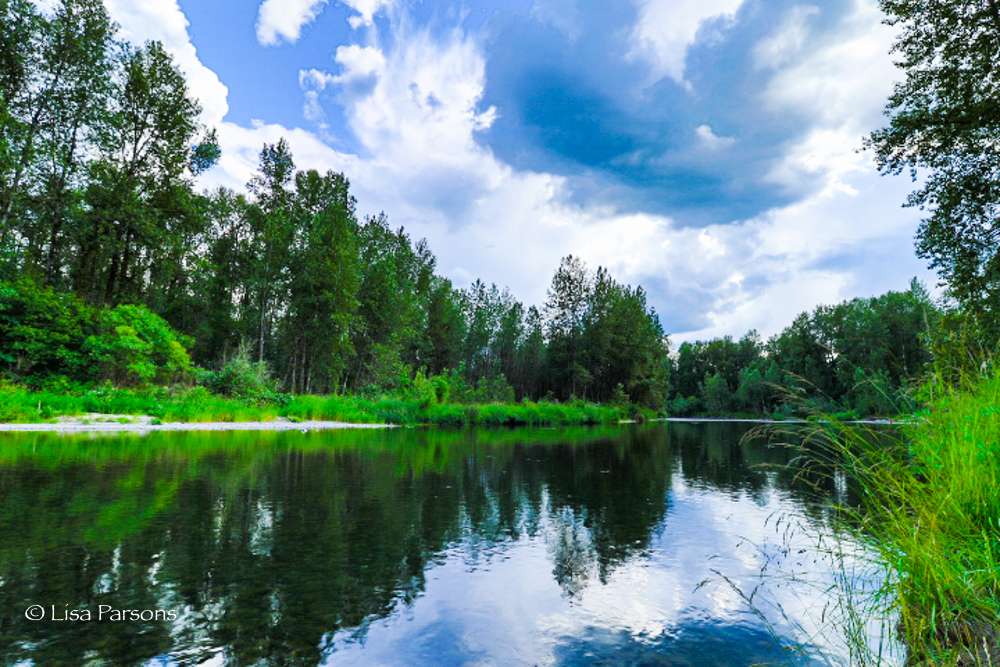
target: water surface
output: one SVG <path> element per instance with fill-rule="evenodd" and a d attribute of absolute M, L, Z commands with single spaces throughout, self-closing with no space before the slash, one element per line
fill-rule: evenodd
<path fill-rule="evenodd" d="M 845 487 L 831 479 L 817 490 L 793 477 L 787 449 L 740 440 L 750 425 L 715 423 L 499 431 L 441 430 L 179 433 L 76 435 L 0 434 L 0 665 L 672 665 L 839 664 L 846 654 L 818 617 L 830 596 L 823 591 L 842 573 L 810 551 L 828 535 L 823 498 L 844 501 Z"/>

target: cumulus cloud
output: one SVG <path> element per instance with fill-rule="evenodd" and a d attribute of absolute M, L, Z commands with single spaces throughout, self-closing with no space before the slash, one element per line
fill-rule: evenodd
<path fill-rule="evenodd" d="M 302 27 L 314 21 L 328 0 L 266 0 L 259 6 L 256 28 L 256 34 L 259 43 L 266 46 L 276 45 L 283 41 L 293 44 L 299 39 Z"/>
<path fill-rule="evenodd" d="M 372 26 L 374 15 L 392 5 L 391 0 L 340 0 L 346 5 L 350 7 L 357 12 L 360 16 L 353 16 L 348 19 L 351 26 L 356 29 L 362 26 Z"/>
<path fill-rule="evenodd" d="M 321 135 L 270 120 L 245 126 L 217 121 L 223 156 L 205 181 L 241 189 L 256 169 L 262 144 L 288 139 L 298 168 L 335 169 L 348 175 L 362 215 L 384 211 L 415 238 L 427 236 L 438 259 L 438 270 L 462 286 L 477 278 L 507 286 L 526 304 L 541 304 L 560 257 L 571 253 L 631 284 L 642 284 L 675 341 L 760 330 L 765 336 L 778 332 L 798 313 L 820 303 L 903 288 L 911 276 L 929 277 L 911 250 L 917 212 L 899 208 L 909 184 L 879 178 L 868 157 L 855 151 L 863 134 L 876 126 L 895 73 L 887 52 L 892 39 L 872 0 L 856 0 L 849 11 L 788 6 L 783 20 L 749 32 L 737 0 L 641 2 L 635 15 L 615 14 L 615 30 L 605 30 L 599 58 L 581 47 L 602 24 L 594 9 L 563 0 L 536 2 L 533 18 L 548 27 L 536 30 L 532 22 L 490 27 L 494 40 L 456 28 L 428 27 L 406 12 L 379 0 L 347 2 L 363 43 L 331 46 L 334 67 L 297 69 L 305 119 L 319 126 Z M 193 69 L 200 67 L 175 0 L 148 1 L 119 9 L 116 17 L 139 41 L 165 33 Z M 647 197 L 578 196 L 580 192 L 614 192 L 613 170 L 650 183 Z M 330 147 L 327 123 L 335 112 L 358 147 L 353 155 Z M 539 145 L 559 148 L 559 160 L 518 163 L 516 156 Z M 225 115 L 226 87 L 200 84 L 214 104 L 217 119 Z M 500 147 L 513 119 L 530 125 L 525 140 Z M 632 98 L 633 84 L 650 73 L 668 80 Z M 576 153 L 576 141 L 599 145 L 600 155 Z M 371 26 L 381 11 L 386 12 L 384 41 Z M 720 212 L 693 225 L 692 216 L 715 205 Z M 781 197 L 755 195 L 768 187 L 786 193 Z M 298 7 L 317 12 L 322 3 L 302 3 Z M 501 80 L 504 94 L 488 93 Z M 524 96 L 532 84 L 539 94 Z"/>
<path fill-rule="evenodd" d="M 591 267 L 606 266 L 623 282 L 644 285 L 668 329 L 680 340 L 742 332 L 755 327 L 767 336 L 785 327 L 798 312 L 859 294 L 904 288 L 912 274 L 928 275 L 912 255 L 913 212 L 899 209 L 900 187 L 887 192 L 867 157 L 854 150 L 892 82 L 887 37 L 866 0 L 847 16 L 833 20 L 833 37 L 814 43 L 798 38 L 818 12 L 805 8 L 747 48 L 759 56 L 745 65 L 768 73 L 759 99 L 775 113 L 808 116 L 811 127 L 786 144 L 766 175 L 772 183 L 795 193 L 791 203 L 777 203 L 750 217 L 690 227 L 673 216 L 647 211 L 625 211 L 609 202 L 575 200 L 576 177 L 510 165 L 476 139 L 507 111 L 503 108 L 482 108 L 487 60 L 475 39 L 459 30 L 436 36 L 405 21 L 391 22 L 392 47 L 345 45 L 336 50 L 337 72 L 303 71 L 299 77 L 304 91 L 334 92 L 367 156 L 348 167 L 361 212 L 387 211 L 394 224 L 402 224 L 416 236 L 428 236 L 439 258 L 439 269 L 459 282 L 479 278 L 508 285 L 526 303 L 542 304 L 548 283 L 560 257 L 570 253 L 583 257 Z M 688 44 L 708 18 L 733 15 L 740 3 L 730 1 L 697 10 L 682 3 L 688 26 L 661 43 Z M 734 149 L 741 143 L 711 123 L 689 124 L 692 140 L 705 154 Z M 683 77 L 683 48 L 657 59 L 667 76 Z M 634 34 L 641 33 L 662 7 L 646 2 Z M 881 61 L 858 76 L 858 56 Z M 886 248 L 900 261 L 885 265 Z M 790 82 L 799 80 L 808 92 L 797 92 Z"/>
<path fill-rule="evenodd" d="M 200 101 L 202 108 L 201 122 L 209 126 L 214 126 L 221 122 L 228 111 L 228 90 L 215 73 L 201 63 L 187 30 L 189 23 L 175 0 L 104 0 L 110 15 L 121 27 L 121 36 L 139 45 L 150 40 L 160 41 L 185 75 L 191 94 Z"/>
<path fill-rule="evenodd" d="M 724 148 L 732 144 L 736 140 L 731 137 L 723 137 L 717 136 L 709 125 L 703 124 L 696 128 L 695 133 L 704 145 L 709 149 L 714 150 Z"/>
<path fill-rule="evenodd" d="M 218 128 L 219 141 L 222 152 L 219 163 L 212 171 L 206 185 L 223 186 L 242 192 L 246 184 L 258 170 L 260 153 L 264 144 L 276 144 L 283 138 L 288 142 L 297 170 L 314 169 L 322 173 L 332 169 L 349 175 L 359 170 L 359 162 L 356 156 L 342 153 L 332 148 L 313 133 L 300 128 L 290 128 L 277 124 L 254 120 L 249 128 L 225 121 Z"/>
<path fill-rule="evenodd" d="M 653 81 L 665 76 L 684 84 L 685 62 L 688 48 L 695 40 L 699 32 L 712 20 L 732 20 L 744 0 L 640 0 L 639 21 L 632 32 L 633 49 L 628 53 L 630 57 L 646 61 L 651 68 Z"/>
<path fill-rule="evenodd" d="M 703 303 L 712 303 L 699 320 L 692 319 L 680 339 L 706 338 L 756 327 L 768 336 L 788 325 L 794 315 L 819 304 L 903 289 L 913 275 L 932 283 L 933 276 L 913 253 L 913 236 L 920 213 L 900 207 L 911 184 L 879 177 L 869 156 L 859 151 L 862 137 L 881 123 L 880 112 L 896 73 L 888 56 L 893 37 L 871 0 L 857 0 L 850 11 L 828 29 L 822 40 L 807 40 L 809 19 L 820 19 L 822 12 L 812 7 L 795 8 L 777 31 L 756 43 L 756 65 L 774 72 L 762 94 L 764 103 L 779 113 L 793 113 L 809 119 L 811 127 L 788 145 L 783 156 L 773 166 L 765 178 L 797 194 L 793 203 L 772 208 L 744 221 L 707 229 L 723 238 L 729 269 L 719 265 L 713 274 L 710 262 L 696 273 L 698 285 L 707 289 Z M 689 270 L 683 256 L 676 256 L 679 267 L 666 273 L 671 277 Z M 743 276 L 742 287 L 727 281 L 726 274 L 738 271 Z M 692 247 L 690 240 L 670 245 Z"/>
<path fill-rule="evenodd" d="M 882 15 L 875 4 L 866 0 L 858 0 L 854 5 L 853 10 L 818 47 L 804 53 L 801 48 L 794 50 L 795 58 L 786 57 L 787 51 L 775 51 L 772 45 L 775 38 L 763 40 L 756 53 L 767 53 L 763 60 L 774 66 L 779 63 L 786 66 L 779 67 L 764 93 L 764 101 L 774 108 L 799 113 L 817 125 L 854 124 L 858 133 L 881 122 L 881 112 L 893 81 L 899 75 L 888 53 L 894 38 L 894 28 L 882 24 Z M 796 38 L 784 38 L 779 34 L 778 41 L 794 42 Z M 798 27 L 786 27 L 786 32 L 797 32 Z M 804 16 L 820 12 L 799 12 Z"/>
<path fill-rule="evenodd" d="M 760 41 L 754 50 L 755 63 L 757 67 L 764 67 L 775 68 L 786 64 L 795 59 L 802 51 L 806 44 L 809 33 L 808 19 L 821 10 L 814 6 L 795 6 L 785 18 L 780 27 L 774 34 Z"/>

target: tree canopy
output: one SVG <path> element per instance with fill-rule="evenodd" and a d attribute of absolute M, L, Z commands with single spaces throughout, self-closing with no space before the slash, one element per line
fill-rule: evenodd
<path fill-rule="evenodd" d="M 887 16 L 886 23 L 900 29 L 892 51 L 900 57 L 896 64 L 906 73 L 904 81 L 897 83 L 886 107 L 889 125 L 872 133 L 866 141 L 883 173 L 898 174 L 906 169 L 921 185 L 906 202 L 929 212 L 917 232 L 917 252 L 939 271 L 951 296 L 980 321 L 992 344 L 1000 338 L 1000 131 L 1000 6 L 996 0 L 880 0 L 879 5 Z"/>

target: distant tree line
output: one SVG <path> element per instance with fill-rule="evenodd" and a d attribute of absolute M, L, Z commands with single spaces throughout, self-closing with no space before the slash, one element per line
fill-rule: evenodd
<path fill-rule="evenodd" d="M 890 292 L 878 297 L 853 299 L 834 306 L 820 306 L 810 313 L 801 313 L 787 328 L 764 343 L 754 330 L 736 342 L 729 336 L 708 341 L 681 344 L 674 361 L 671 396 L 666 410 L 675 415 L 712 414 L 797 414 L 805 408 L 836 412 L 854 412 L 859 415 L 896 414 L 912 408 L 912 389 L 927 372 L 933 360 L 931 350 L 941 313 L 923 286 L 915 279 L 907 292 Z"/>

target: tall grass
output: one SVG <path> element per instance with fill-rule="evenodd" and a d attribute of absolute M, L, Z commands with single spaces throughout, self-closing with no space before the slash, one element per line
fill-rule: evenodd
<path fill-rule="evenodd" d="M 18 385 L 0 384 L 0 423 L 33 423 L 50 421 L 57 417 L 95 413 L 151 416 L 162 421 L 201 422 L 267 421 L 282 417 L 297 421 L 326 420 L 354 423 L 385 423 L 401 425 L 429 424 L 451 426 L 475 425 L 486 426 L 566 424 L 592 424 L 616 421 L 626 416 L 626 408 L 591 404 L 580 401 L 564 404 L 523 402 L 514 404 L 461 405 L 390 395 L 373 398 L 354 396 L 297 396 L 270 394 L 260 397 L 227 397 L 212 393 L 203 387 L 130 389 L 101 386 L 93 388 L 73 387 L 58 391 L 33 391 Z"/>
<path fill-rule="evenodd" d="M 803 447 L 817 466 L 846 471 L 860 492 L 859 507 L 845 513 L 852 532 L 875 553 L 888 574 L 884 588 L 875 596 L 881 613 L 891 612 L 899 619 L 896 629 L 907 650 L 907 665 L 1000 665 L 1000 375 L 992 375 L 956 388 L 938 379 L 924 388 L 926 408 L 894 437 L 851 426 L 832 424 L 816 428 Z"/>

